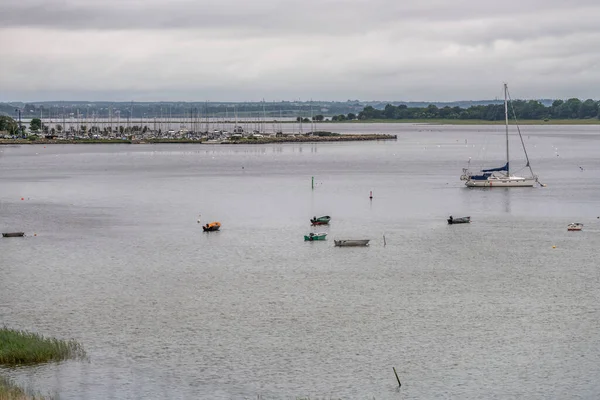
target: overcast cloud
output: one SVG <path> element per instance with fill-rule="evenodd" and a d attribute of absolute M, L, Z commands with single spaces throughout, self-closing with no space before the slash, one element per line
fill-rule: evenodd
<path fill-rule="evenodd" d="M 114 0 L 94 1 L 72 0 L 3 0 L 0 6 L 0 101 L 71 100 L 145 100 L 220 101 L 316 99 L 325 100 L 385 100 L 442 101 L 495 98 L 501 96 L 501 82 L 509 82 L 513 98 L 600 98 L 600 2 L 589 0 L 507 0 L 500 2 L 473 0 L 403 2 L 398 0 L 236 0 L 202 1 Z"/>

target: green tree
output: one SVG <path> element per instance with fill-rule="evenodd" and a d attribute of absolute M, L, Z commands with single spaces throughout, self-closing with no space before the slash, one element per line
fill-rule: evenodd
<path fill-rule="evenodd" d="M 0 116 L 0 132 L 7 132 L 11 135 L 16 135 L 18 132 L 19 128 L 17 123 L 13 118 L 6 116 Z"/>
<path fill-rule="evenodd" d="M 316 121 L 322 121 L 324 120 L 324 116 L 319 114 L 320 115 L 317 115 L 313 116 L 313 120 Z"/>
<path fill-rule="evenodd" d="M 591 99 L 586 99 L 581 105 L 579 111 L 579 118 L 591 118 L 595 117 L 598 113 L 599 108 L 598 107 L 598 103 Z"/>
<path fill-rule="evenodd" d="M 425 110 L 424 110 L 426 114 L 426 118 L 435 118 L 438 116 L 439 112 L 439 110 L 437 106 L 433 104 L 429 104 Z"/>
<path fill-rule="evenodd" d="M 579 99 L 575 98 L 571 98 L 567 100 L 565 104 L 568 109 L 569 113 L 568 119 L 569 118 L 578 118 L 580 109 L 582 104 L 582 103 Z"/>
<path fill-rule="evenodd" d="M 60 133 L 64 130 L 63 129 L 62 125 L 58 124 L 56 126 L 56 131 Z"/>
<path fill-rule="evenodd" d="M 349 120 L 353 120 L 357 118 L 356 114 L 352 113 L 348 113 L 347 115 L 347 119 Z"/>
<path fill-rule="evenodd" d="M 387 104 L 385 107 L 384 111 L 383 109 L 383 114 L 384 118 L 389 119 L 393 119 L 397 117 L 398 108 L 390 104 Z"/>
<path fill-rule="evenodd" d="M 37 118 L 33 118 L 30 123 L 30 130 L 33 131 L 38 131 L 41 129 L 42 125 L 41 119 Z"/>

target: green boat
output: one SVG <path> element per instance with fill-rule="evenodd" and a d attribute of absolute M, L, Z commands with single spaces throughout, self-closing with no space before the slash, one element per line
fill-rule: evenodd
<path fill-rule="evenodd" d="M 305 242 L 306 241 L 326 240 L 327 233 L 309 233 L 309 235 L 305 235 L 304 238 Z"/>
<path fill-rule="evenodd" d="M 312 225 L 326 225 L 330 223 L 331 217 L 329 216 L 322 216 L 317 218 L 316 216 L 310 220 Z"/>

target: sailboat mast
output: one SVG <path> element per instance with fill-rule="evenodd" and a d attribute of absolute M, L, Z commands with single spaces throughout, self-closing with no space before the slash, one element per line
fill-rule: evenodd
<path fill-rule="evenodd" d="M 504 100 L 505 116 L 505 120 L 506 142 L 506 146 L 507 176 L 510 176 L 509 155 L 509 147 L 508 126 L 508 112 L 507 91 L 508 91 L 506 82 L 505 84 L 504 82 Z"/>

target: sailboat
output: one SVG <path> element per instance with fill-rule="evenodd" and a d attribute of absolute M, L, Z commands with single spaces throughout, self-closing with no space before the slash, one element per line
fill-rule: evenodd
<path fill-rule="evenodd" d="M 538 177 L 534 175 L 529 160 L 523 139 L 517 124 L 517 129 L 523 148 L 526 160 L 526 168 L 530 168 L 531 176 L 525 177 L 518 176 L 511 174 L 510 166 L 509 151 L 508 103 L 508 87 L 506 83 L 504 85 L 504 102 L 505 120 L 506 142 L 506 164 L 502 167 L 487 169 L 483 169 L 479 172 L 474 174 L 470 172 L 468 168 L 463 168 L 463 173 L 460 179 L 466 181 L 465 184 L 468 187 L 533 187 L 538 181 Z"/>

